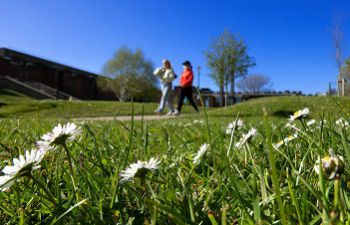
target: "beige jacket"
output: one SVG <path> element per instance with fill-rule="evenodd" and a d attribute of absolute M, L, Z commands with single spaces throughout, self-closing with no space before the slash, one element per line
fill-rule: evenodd
<path fill-rule="evenodd" d="M 175 74 L 173 69 L 172 68 L 168 69 L 167 69 L 163 67 L 158 67 L 160 68 L 156 68 L 154 72 L 154 75 L 159 77 L 161 81 L 161 82 L 166 83 L 171 83 L 175 78 Z"/>

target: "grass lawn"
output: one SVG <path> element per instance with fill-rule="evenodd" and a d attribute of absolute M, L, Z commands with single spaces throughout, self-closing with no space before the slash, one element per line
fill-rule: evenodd
<path fill-rule="evenodd" d="M 124 103 L 112 101 L 67 101 L 45 100 L 34 100 L 15 92 L 7 90 L 0 90 L 0 118 L 20 118 L 24 117 L 31 118 L 60 118 L 65 119 L 83 117 L 93 117 L 123 115 L 131 115 L 131 103 L 128 102 Z M 274 97 L 255 99 L 224 108 L 212 108 L 208 109 L 209 115 L 213 117 L 232 117 L 238 115 L 249 120 L 260 120 L 264 113 L 264 108 L 271 118 L 276 120 L 286 118 L 300 108 L 309 107 L 312 112 L 312 116 L 319 119 L 324 113 L 328 115 L 338 116 L 349 113 L 350 107 L 350 97 L 343 98 L 323 96 L 316 97 L 304 96 L 290 96 L 288 97 Z M 152 115 L 157 107 L 159 103 L 134 103 L 134 111 L 135 115 L 139 115 L 143 113 L 146 115 Z M 199 116 L 194 113 L 192 106 L 185 105 L 182 113 L 195 117 Z"/>
<path fill-rule="evenodd" d="M 350 114 L 350 97 L 340 97 L 318 96 L 287 96 L 285 97 L 273 97 L 254 99 L 225 108 L 214 109 L 209 111 L 209 115 L 213 117 L 230 117 L 238 115 L 243 118 L 249 120 L 262 120 L 265 111 L 270 118 L 277 120 L 288 118 L 296 111 L 303 108 L 308 107 L 311 112 L 310 116 L 314 118 L 321 118 L 325 116 L 339 117 Z"/>
<path fill-rule="evenodd" d="M 131 102 L 123 103 L 115 101 L 79 101 L 45 100 L 34 100 L 15 92 L 7 90 L 2 90 L 0 93 L 0 118 L 19 118 L 23 117 L 32 118 L 68 118 L 109 116 L 122 115 L 131 115 Z M 137 116 L 143 113 L 146 115 L 150 115 L 154 114 L 154 110 L 158 107 L 158 103 L 134 103 L 134 112 Z M 187 106 L 184 111 L 185 113 L 190 111 Z M 164 112 L 168 112 L 166 108 Z"/>
<path fill-rule="evenodd" d="M 305 225 L 322 224 L 350 224 L 350 154 L 348 98 L 310 97 L 283 97 L 258 99 L 219 109 L 210 109 L 206 118 L 205 113 L 191 114 L 164 121 L 90 121 L 76 123 L 77 127 L 81 132 L 73 133 L 74 127 L 61 134 L 59 128 L 53 129 L 62 117 L 50 115 L 49 119 L 42 120 L 49 107 L 35 112 L 27 112 L 23 116 L 0 119 L 0 169 L 4 172 L 0 176 L 0 221 L 5 224 L 169 224 L 193 225 L 240 224 L 301 224 Z M 54 102 L 28 100 L 31 104 L 60 103 L 65 110 L 60 113 L 72 112 L 73 117 L 85 113 L 83 106 L 70 109 L 71 104 L 108 104 L 104 102 Z M 38 148 L 38 142 L 44 134 L 48 134 L 40 151 L 33 156 L 14 160 L 27 149 Z M 24 102 L 23 96 L 7 94 L 7 100 L 0 100 L 7 107 L 15 103 Z M 310 107 L 310 113 L 298 116 L 292 121 L 288 121 L 290 114 L 305 107 Z M 236 119 L 238 114 L 243 123 L 228 124 Z M 125 114 L 130 113 L 130 104 L 125 103 Z M 263 107 L 269 116 L 263 117 Z M 8 167 L 14 164 L 18 167 Z"/>

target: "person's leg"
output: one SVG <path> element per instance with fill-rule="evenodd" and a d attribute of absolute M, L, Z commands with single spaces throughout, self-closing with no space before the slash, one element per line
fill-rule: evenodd
<path fill-rule="evenodd" d="M 185 95 L 184 88 L 181 88 L 180 92 L 180 96 L 178 101 L 178 105 L 177 110 L 179 114 L 181 111 L 182 106 L 184 101 Z"/>
<path fill-rule="evenodd" d="M 171 84 L 167 84 L 167 89 L 166 94 L 167 98 L 166 102 L 168 109 L 169 107 L 169 112 L 170 114 L 174 112 L 175 112 L 172 102 L 172 84 L 170 83 Z"/>
<path fill-rule="evenodd" d="M 193 99 L 193 92 L 192 87 L 188 87 L 188 89 L 186 93 L 186 97 L 187 97 L 190 103 L 194 108 L 197 113 L 198 111 L 198 109 Z"/>
<path fill-rule="evenodd" d="M 166 93 L 167 89 L 165 84 L 162 84 L 162 95 L 158 109 L 157 108 L 156 112 L 161 113 L 163 111 L 167 98 Z"/>

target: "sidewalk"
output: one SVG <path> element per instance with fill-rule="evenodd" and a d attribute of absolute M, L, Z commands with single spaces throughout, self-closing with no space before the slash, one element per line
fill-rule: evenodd
<path fill-rule="evenodd" d="M 85 121 L 83 120 L 90 121 L 108 121 L 116 119 L 116 120 L 123 121 L 129 121 L 133 118 L 130 116 L 119 116 L 115 117 L 88 117 L 78 118 L 74 118 L 74 120 L 79 121 Z M 167 119 L 178 118 L 178 116 L 170 116 L 164 115 L 160 116 L 156 115 L 144 115 L 143 118 L 143 120 L 162 120 Z M 135 115 L 134 118 L 134 120 L 141 120 L 142 118 L 143 117 L 139 115 Z"/>

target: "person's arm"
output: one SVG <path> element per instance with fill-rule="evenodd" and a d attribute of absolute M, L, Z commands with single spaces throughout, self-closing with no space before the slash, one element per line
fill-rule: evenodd
<path fill-rule="evenodd" d="M 158 69 L 157 67 L 153 73 L 155 76 L 159 76 L 164 72 L 163 69 L 165 68 L 161 67 L 158 67 Z"/>

